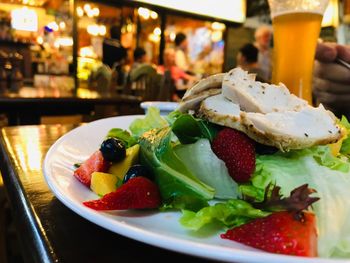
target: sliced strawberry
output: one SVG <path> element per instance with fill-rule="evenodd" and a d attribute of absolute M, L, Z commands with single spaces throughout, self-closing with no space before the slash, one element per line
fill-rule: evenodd
<path fill-rule="evenodd" d="M 161 202 L 161 199 L 159 191 L 158 186 L 147 178 L 140 176 L 131 179 L 124 184 L 114 192 L 107 194 L 100 199 L 96 200 L 88 201 L 84 202 L 83 204 L 88 207 L 97 210 L 115 210 L 156 208 L 160 206 Z"/>
<path fill-rule="evenodd" d="M 214 152 L 220 159 L 224 161 L 230 175 L 236 182 L 240 183 L 244 183 L 248 181 L 252 175 L 255 169 L 255 150 L 254 143 L 248 136 L 243 133 L 233 129 L 229 128 L 225 128 L 219 132 L 215 138 L 212 143 L 212 148 Z"/>
<path fill-rule="evenodd" d="M 107 172 L 109 168 L 110 164 L 110 163 L 103 158 L 102 154 L 99 150 L 95 152 L 74 171 L 74 176 L 81 182 L 87 186 L 90 187 L 91 180 L 91 176 L 93 172 Z"/>
<path fill-rule="evenodd" d="M 317 244 L 316 221 L 315 215 L 307 212 L 303 213 L 297 218 L 295 213 L 283 211 L 274 213 L 267 217 L 256 219 L 248 223 L 232 229 L 221 235 L 222 238 L 233 240 L 259 249 L 274 253 L 300 256 L 315 257 L 317 256 Z"/>

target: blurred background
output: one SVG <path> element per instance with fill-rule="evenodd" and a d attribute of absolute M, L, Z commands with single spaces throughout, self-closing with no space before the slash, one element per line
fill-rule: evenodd
<path fill-rule="evenodd" d="M 163 1 L 149 0 L 127 1 L 76 1 L 54 0 L 0 0 L 0 57 L 3 64 L 7 63 L 7 67 L 18 67 L 23 77 L 24 84 L 37 86 L 44 85 L 57 85 L 66 89 L 74 89 L 78 86 L 88 86 L 88 80 L 94 67 L 103 61 L 103 40 L 111 38 L 110 28 L 118 25 L 122 33 L 120 41 L 128 53 L 122 70 L 129 72 L 134 62 L 133 53 L 138 46 L 146 52 L 149 64 L 160 65 L 164 63 L 164 50 L 175 47 L 176 34 L 180 32 L 186 35 L 188 44 L 187 55 L 190 61 L 192 75 L 199 76 L 226 71 L 235 66 L 238 50 L 245 43 L 254 41 L 254 31 L 262 25 L 271 26 L 268 3 L 264 0 L 249 1 L 239 0 L 232 1 L 226 0 L 215 1 L 215 7 L 209 0 L 198 3 L 182 1 Z M 350 43 L 350 0 L 339 1 L 331 0 L 323 20 L 321 38 L 328 41 L 333 41 L 344 44 Z"/>

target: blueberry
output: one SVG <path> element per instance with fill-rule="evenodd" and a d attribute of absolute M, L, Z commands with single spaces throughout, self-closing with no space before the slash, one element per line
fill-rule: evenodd
<path fill-rule="evenodd" d="M 153 181 L 154 179 L 153 175 L 150 171 L 146 166 L 139 164 L 137 164 L 130 167 L 123 179 L 123 183 L 125 183 L 132 178 L 142 176 L 147 178 Z"/>
<path fill-rule="evenodd" d="M 118 162 L 123 160 L 126 156 L 126 149 L 124 144 L 121 140 L 114 138 L 107 138 L 101 145 L 100 150 L 105 160 L 112 162 Z"/>

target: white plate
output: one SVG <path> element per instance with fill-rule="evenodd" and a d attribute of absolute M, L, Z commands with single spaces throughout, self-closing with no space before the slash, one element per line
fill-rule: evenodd
<path fill-rule="evenodd" d="M 141 101 L 140 106 L 144 110 L 146 114 L 149 107 L 156 107 L 160 110 L 160 114 L 162 115 L 166 115 L 173 111 L 178 107 L 178 103 L 177 102 L 159 101 L 144 101 L 146 102 L 142 102 Z"/>
<path fill-rule="evenodd" d="M 345 260 L 335 260 L 286 256 L 262 252 L 219 237 L 220 232 L 216 232 L 197 234 L 192 234 L 181 227 L 178 221 L 181 212 L 162 212 L 126 211 L 98 212 L 84 206 L 81 202 L 98 198 L 93 192 L 76 180 L 73 174 L 74 169 L 73 164 L 82 162 L 98 149 L 109 129 L 117 127 L 127 129 L 129 125 L 137 116 L 125 116 L 104 119 L 92 122 L 72 130 L 55 142 L 46 155 L 43 168 L 46 181 L 56 197 L 72 210 L 81 216 L 94 223 L 111 231 L 145 243 L 186 254 L 223 261 L 238 262 L 267 262 L 271 263 L 294 262 L 302 263 L 307 262 L 350 262 Z"/>

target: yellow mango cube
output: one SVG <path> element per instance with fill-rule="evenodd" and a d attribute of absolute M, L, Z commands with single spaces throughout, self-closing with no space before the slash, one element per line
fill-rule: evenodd
<path fill-rule="evenodd" d="M 92 191 L 96 193 L 97 195 L 102 196 L 111 192 L 114 192 L 117 188 L 117 184 L 118 180 L 120 180 L 116 175 L 108 173 L 98 172 L 93 172 L 92 174 L 90 187 Z"/>
<path fill-rule="evenodd" d="M 127 172 L 131 166 L 139 162 L 139 151 L 140 147 L 138 143 L 126 150 L 126 156 L 124 160 L 120 162 L 112 164 L 108 172 L 109 173 L 115 175 L 122 181 L 124 177 Z"/>

